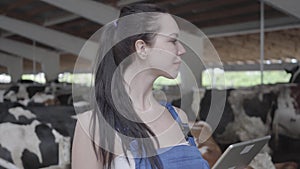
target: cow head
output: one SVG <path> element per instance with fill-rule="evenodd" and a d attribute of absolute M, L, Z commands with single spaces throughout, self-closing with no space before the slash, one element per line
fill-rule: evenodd
<path fill-rule="evenodd" d="M 292 75 L 289 82 L 292 83 L 300 83 L 300 66 L 298 65 L 295 66 L 291 68 L 290 69 L 286 68 L 285 69 L 286 72 L 291 74 Z"/>

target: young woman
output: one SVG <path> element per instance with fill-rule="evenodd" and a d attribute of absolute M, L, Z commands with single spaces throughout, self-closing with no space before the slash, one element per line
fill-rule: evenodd
<path fill-rule="evenodd" d="M 154 81 L 160 76 L 171 78 L 177 77 L 181 62 L 181 58 L 186 51 L 182 44 L 177 40 L 179 33 L 179 28 L 173 17 L 164 10 L 154 5 L 146 4 L 135 4 L 121 8 L 119 19 L 105 27 L 101 35 L 99 57 L 95 72 L 94 89 L 95 102 L 92 110 L 79 116 L 75 132 L 72 151 L 72 169 L 92 169 L 113 168 L 122 169 L 131 168 L 174 169 L 178 168 L 201 169 L 208 169 L 209 165 L 202 157 L 192 138 L 188 133 L 187 118 L 183 111 L 167 103 L 160 103 L 153 97 L 152 88 Z"/>

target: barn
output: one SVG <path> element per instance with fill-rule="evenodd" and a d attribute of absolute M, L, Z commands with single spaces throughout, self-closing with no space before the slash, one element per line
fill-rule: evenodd
<path fill-rule="evenodd" d="M 71 169 L 72 158 L 71 156 L 74 133 L 78 115 L 91 109 L 91 95 L 93 90 L 95 58 L 99 47 L 99 35 L 106 24 L 115 24 L 121 8 L 134 3 L 152 3 L 164 8 L 175 18 L 180 30 L 178 39 L 186 50 L 176 79 L 157 78 L 153 86 L 153 96 L 160 102 L 166 101 L 184 110 L 191 125 L 191 131 L 202 155 L 212 167 L 229 145 L 269 135 L 272 137 L 267 145 L 255 157 L 247 167 L 257 169 L 300 169 L 300 1 L 294 0 L 140 0 L 0 0 L 0 169 Z M 205 137 L 201 129 L 204 125 L 208 129 Z"/>

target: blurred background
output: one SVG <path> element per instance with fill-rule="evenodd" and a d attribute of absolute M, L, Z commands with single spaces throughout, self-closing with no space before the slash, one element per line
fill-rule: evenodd
<path fill-rule="evenodd" d="M 84 43 L 98 30 L 104 25 L 117 18 L 121 7 L 132 3 L 149 2 L 168 9 L 170 13 L 187 20 L 199 28 L 208 38 L 218 53 L 223 66 L 213 60 L 207 59 L 204 64 L 201 60 L 183 59 L 193 74 L 197 85 L 191 84 L 186 71 L 182 69 L 178 77 L 172 80 L 161 77 L 157 79 L 153 87 L 154 93 L 158 100 L 164 99 L 185 110 L 189 118 L 206 121 L 215 129 L 212 136 L 222 151 L 231 143 L 247 140 L 270 134 L 272 138 L 266 151 L 273 168 L 298 167 L 300 160 L 300 85 L 300 71 L 299 67 L 300 51 L 300 1 L 296 0 L 156 0 L 149 1 L 137 0 L 0 0 L 0 168 L 70 168 L 70 152 L 74 128 L 76 121 L 75 107 L 77 111 L 83 112 L 89 109 L 88 94 L 72 98 L 72 84 L 79 90 L 86 91 L 91 86 L 92 76 L 90 72 L 90 63 L 88 59 L 81 58 L 75 74 L 73 71 L 78 55 Z M 206 120 L 209 113 L 214 113 L 215 108 L 220 108 L 222 112 L 220 123 L 216 125 Z M 226 93 L 224 105 L 211 102 L 214 91 Z M 252 168 L 269 168 L 268 166 L 257 166 Z M 199 50 L 204 45 L 199 44 Z"/>

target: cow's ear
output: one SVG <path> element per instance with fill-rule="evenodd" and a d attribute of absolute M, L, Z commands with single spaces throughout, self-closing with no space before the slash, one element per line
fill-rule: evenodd
<path fill-rule="evenodd" d="M 299 65 L 298 65 L 296 66 L 295 66 L 291 68 L 284 68 L 284 70 L 288 73 L 292 73 L 292 74 L 296 72 L 299 68 Z"/>
<path fill-rule="evenodd" d="M 285 68 L 283 69 L 287 72 L 285 73 L 292 73 L 291 70 L 287 69 L 289 68 Z"/>

